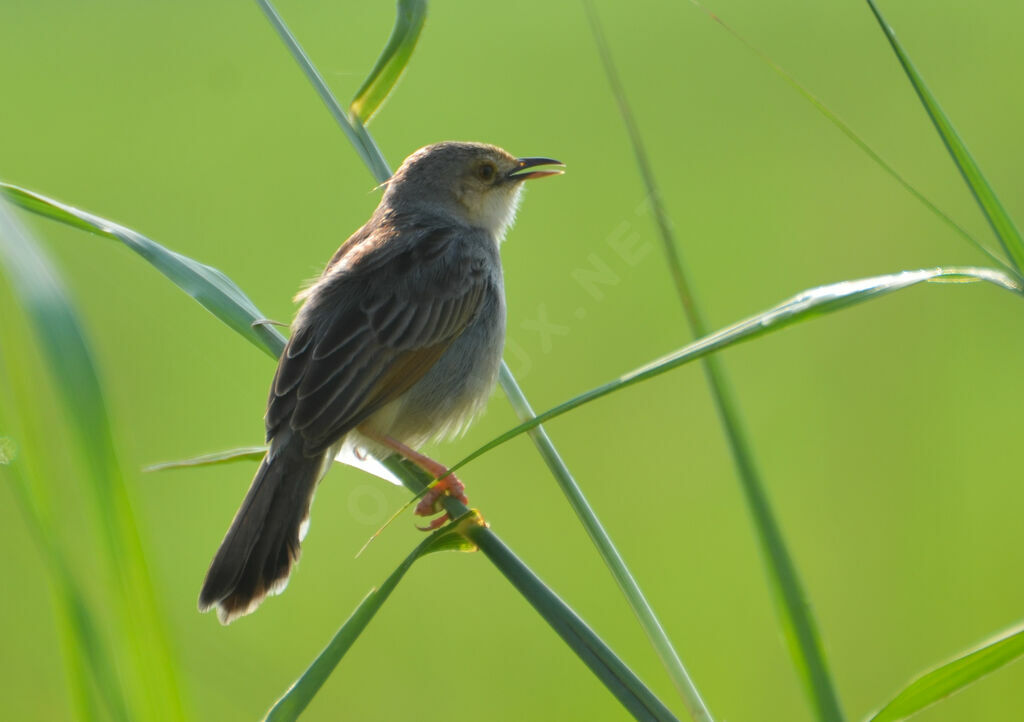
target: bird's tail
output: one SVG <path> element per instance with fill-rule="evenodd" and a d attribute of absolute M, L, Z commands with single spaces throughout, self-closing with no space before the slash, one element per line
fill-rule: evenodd
<path fill-rule="evenodd" d="M 212 562 L 200 593 L 198 605 L 202 613 L 217 605 L 219 619 L 224 624 L 255 610 L 268 594 L 277 594 L 285 588 L 293 565 L 300 556 L 300 541 L 305 534 L 313 492 L 324 470 L 324 457 L 307 457 L 302 452 L 302 443 L 285 443 L 278 445 L 273 456 L 269 453 L 264 458 L 241 505 Z"/>

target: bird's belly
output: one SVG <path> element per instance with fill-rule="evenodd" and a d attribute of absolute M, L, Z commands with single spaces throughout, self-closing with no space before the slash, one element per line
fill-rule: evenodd
<path fill-rule="evenodd" d="M 375 428 L 415 448 L 432 439 L 456 436 L 465 431 L 470 423 L 483 409 L 496 383 L 500 367 L 505 331 L 505 309 L 500 295 L 496 294 L 483 304 L 479 313 L 428 372 L 401 397 L 370 419 Z"/>

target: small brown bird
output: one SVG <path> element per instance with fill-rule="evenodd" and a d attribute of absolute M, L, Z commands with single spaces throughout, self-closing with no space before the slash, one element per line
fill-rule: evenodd
<path fill-rule="evenodd" d="M 216 606 L 222 624 L 253 611 L 267 595 L 281 592 L 300 553 L 314 491 L 347 439 L 381 458 L 396 451 L 438 477 L 447 475 L 445 467 L 413 450 L 429 440 L 458 434 L 481 411 L 497 380 L 505 331 L 505 305 L 499 246 L 514 219 L 524 180 L 562 173 L 560 161 L 541 157 L 516 158 L 498 147 L 476 143 L 444 142 L 422 148 L 409 156 L 389 181 L 374 215 L 339 248 L 320 277 L 296 298 L 303 300 L 272 384 L 265 418 L 269 449 L 209 569 L 199 597 L 200 612 Z M 452 474 L 417 506 L 417 514 L 432 515 L 439 495 L 446 492 L 462 498 L 462 486 Z"/>

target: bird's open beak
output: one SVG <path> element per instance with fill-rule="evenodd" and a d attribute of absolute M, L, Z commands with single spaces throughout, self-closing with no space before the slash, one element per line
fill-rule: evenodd
<path fill-rule="evenodd" d="M 565 164 L 560 161 L 551 158 L 543 157 L 526 157 L 524 158 L 518 158 L 516 167 L 507 175 L 508 179 L 518 181 L 533 178 L 537 178 L 554 175 L 558 175 L 564 173 Z M 542 166 L 561 166 L 556 168 L 542 168 Z"/>

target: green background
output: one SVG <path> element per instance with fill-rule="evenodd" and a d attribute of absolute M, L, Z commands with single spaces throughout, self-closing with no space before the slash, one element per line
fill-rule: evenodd
<path fill-rule="evenodd" d="M 877 708 L 915 674 L 1019 621 L 1024 605 L 1020 409 L 1024 321 L 1017 299 L 993 287 L 918 287 L 724 352 L 773 501 L 809 593 L 845 709 L 854 720 Z M 368 216 L 378 200 L 372 179 L 253 3 L 3 0 L 0 10 L 0 177 L 113 219 L 226 272 L 273 318 L 289 320 L 294 292 Z M 227 629 L 194 609 L 203 574 L 255 470 L 249 464 L 143 475 L 144 464 L 261 442 L 263 407 L 273 365 L 123 247 L 30 218 L 64 273 L 95 346 L 151 568 L 181 667 L 187 706 L 197 719 L 257 719 L 304 668 L 354 607 L 421 538 L 405 515 L 356 560 L 352 555 L 408 494 L 341 466 L 320 487 L 301 564 L 286 593 Z M 370 127 L 392 165 L 421 145 L 444 139 L 482 140 L 522 155 L 553 155 L 569 164 L 566 176 L 531 185 L 504 252 L 509 306 L 509 363 L 536 408 L 544 409 L 689 341 L 635 166 L 579 3 L 434 3 L 410 68 Z M 817 284 L 916 267 L 985 262 L 740 44 L 688 2 L 598 5 L 682 247 L 714 328 Z M 784 644 L 734 469 L 698 367 L 680 369 L 555 420 L 549 432 L 642 584 L 716 718 L 733 721 L 810 719 L 810 713 Z M 308 710 L 308 719 L 623 719 L 623 710 L 481 555 L 443 554 L 417 563 Z M 991 235 L 865 5 L 720 1 L 711 8 L 805 83 L 928 196 L 984 240 Z M 1024 218 L 1021 4 L 945 2 L 887 4 L 882 8 L 1014 217 Z M 681 703 L 612 581 L 530 443 L 521 437 L 465 468 L 470 498 L 496 530 L 682 716 Z M 5 583 L 0 599 L 0 687 L 7 719 L 61 719 L 71 714 L 46 575 L 8 484 L 0 485 L 0 533 Z M 369 70 L 393 23 L 392 3 L 287 2 L 278 7 L 340 98 L 349 98 Z M 920 720 L 1011 720 L 1024 704 L 1024 666 L 1003 671 L 920 716 Z M 516 422 L 499 391 L 467 437 L 431 451 L 451 463 Z M 58 503 L 67 539 L 87 534 L 71 456 Z M 79 569 L 98 600 L 104 583 L 84 546 Z M 604 266 L 612 283 L 580 284 L 580 270 Z M 0 287 L 1 317 L 13 312 L 11 293 Z M 52 452 L 62 459 L 67 441 L 57 432 Z M 41 388 L 56 428 L 60 412 Z"/>

